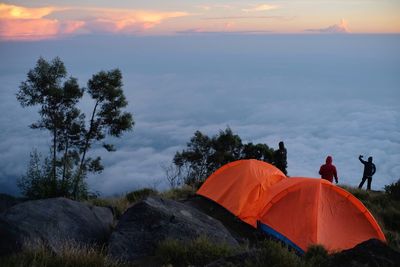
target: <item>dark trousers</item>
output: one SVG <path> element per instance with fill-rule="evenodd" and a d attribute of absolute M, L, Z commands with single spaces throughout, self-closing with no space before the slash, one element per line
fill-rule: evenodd
<path fill-rule="evenodd" d="M 372 177 L 363 177 L 361 183 L 359 184 L 359 188 L 360 190 L 367 179 L 368 181 L 367 186 L 367 190 L 371 190 L 371 187 Z"/>

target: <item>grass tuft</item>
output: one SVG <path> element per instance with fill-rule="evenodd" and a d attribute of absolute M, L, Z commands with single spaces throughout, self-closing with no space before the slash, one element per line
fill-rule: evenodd
<path fill-rule="evenodd" d="M 133 266 L 124 263 L 109 259 L 106 255 L 104 248 L 99 248 L 95 246 L 87 246 L 79 245 L 73 242 L 66 242 L 56 254 L 43 245 L 33 246 L 21 252 L 8 256 L 0 258 L 0 266 L 15 267 L 94 267 L 128 267 Z"/>
<path fill-rule="evenodd" d="M 156 190 L 149 188 L 145 188 L 134 191 L 131 192 L 125 195 L 127 196 L 125 197 L 129 203 L 134 203 L 144 199 L 150 196 L 158 195 L 158 193 Z"/>
<path fill-rule="evenodd" d="M 271 240 L 265 240 L 256 245 L 257 248 L 253 254 L 245 260 L 243 266 L 250 267 L 274 266 L 285 267 L 299 267 L 306 266 L 304 262 L 294 251 L 290 251 L 287 246 L 283 245 L 282 243 Z"/>
<path fill-rule="evenodd" d="M 118 220 L 130 205 L 129 201 L 124 197 L 111 197 L 109 198 L 96 198 L 86 201 L 90 204 L 97 206 L 104 207 L 108 207 L 112 209 L 114 213 L 114 217 Z"/>
<path fill-rule="evenodd" d="M 160 195 L 165 198 L 175 200 L 185 200 L 195 195 L 196 191 L 197 190 L 192 187 L 187 185 L 185 185 L 180 188 L 174 188 L 167 191 L 161 193 Z"/>
<path fill-rule="evenodd" d="M 205 237 L 200 237 L 188 242 L 172 239 L 167 239 L 161 242 L 156 250 L 156 256 L 161 264 L 171 264 L 174 266 L 203 266 L 222 257 L 232 256 L 236 251 L 236 250 L 225 244 L 216 244 Z"/>
<path fill-rule="evenodd" d="M 328 266 L 329 256 L 327 250 L 321 245 L 313 245 L 308 248 L 308 249 L 304 256 L 304 259 L 309 266 L 318 267 Z"/>

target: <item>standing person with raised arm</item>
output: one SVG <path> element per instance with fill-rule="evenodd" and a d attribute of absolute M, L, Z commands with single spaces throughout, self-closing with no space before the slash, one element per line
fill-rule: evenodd
<path fill-rule="evenodd" d="M 368 161 L 363 160 L 363 155 L 360 155 L 359 158 L 360 162 L 364 165 L 364 170 L 362 180 L 359 185 L 359 189 L 361 189 L 366 180 L 368 180 L 367 186 L 367 190 L 371 190 L 371 187 L 372 177 L 375 173 L 376 171 L 376 167 L 374 163 L 372 163 L 373 158 L 371 157 L 368 158 Z"/>

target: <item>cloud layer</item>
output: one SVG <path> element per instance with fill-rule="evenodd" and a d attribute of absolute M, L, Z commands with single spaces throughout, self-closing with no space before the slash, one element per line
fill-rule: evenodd
<path fill-rule="evenodd" d="M 232 35 L 214 36 L 183 36 L 175 37 L 107 38 L 103 37 L 34 43 L 0 43 L 0 55 L 4 60 L 0 62 L 0 128 L 0 192 L 16 192 L 15 179 L 24 173 L 31 149 L 35 147 L 46 155 L 50 139 L 46 132 L 30 130 L 27 126 L 38 118 L 36 109 L 22 109 L 15 98 L 18 86 L 40 55 L 50 59 L 55 56 L 61 56 L 72 76 L 77 76 L 82 86 L 96 71 L 119 67 L 123 73 L 125 94 L 129 102 L 129 111 L 134 112 L 136 124 L 134 130 L 116 142 L 117 152 L 107 153 L 99 149 L 90 153 L 104 157 L 105 169 L 103 174 L 89 177 L 90 188 L 106 195 L 122 193 L 143 186 L 165 187 L 166 183 L 161 165 L 170 163 L 175 152 L 182 149 L 197 129 L 211 135 L 229 126 L 247 142 L 262 142 L 274 147 L 283 139 L 288 149 L 288 170 L 290 175 L 318 177 L 317 171 L 327 155 L 332 155 L 338 169 L 340 182 L 355 186 L 361 181 L 362 167 L 357 158 L 359 154 L 372 155 L 378 169 L 372 185 L 375 190 L 399 178 L 400 168 L 400 111 L 398 103 L 400 79 L 396 72 L 400 67 L 400 56 L 397 52 L 400 41 L 399 36 L 329 35 L 260 36 L 250 35 L 245 37 Z M 92 105 L 89 100 L 83 106 Z"/>

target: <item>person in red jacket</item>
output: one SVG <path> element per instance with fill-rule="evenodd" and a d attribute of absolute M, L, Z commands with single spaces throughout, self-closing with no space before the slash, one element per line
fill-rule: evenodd
<path fill-rule="evenodd" d="M 326 164 L 323 164 L 320 168 L 319 173 L 321 176 L 321 178 L 330 181 L 331 183 L 333 182 L 333 178 L 335 178 L 335 182 L 338 183 L 338 179 L 336 167 L 332 164 L 332 157 L 330 156 L 329 155 L 326 159 Z"/>

